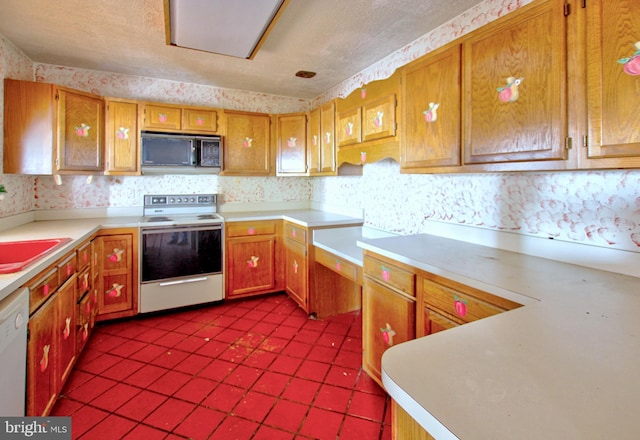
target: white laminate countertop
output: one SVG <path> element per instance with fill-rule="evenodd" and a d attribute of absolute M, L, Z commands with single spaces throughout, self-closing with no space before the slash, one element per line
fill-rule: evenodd
<path fill-rule="evenodd" d="M 117 217 L 78 218 L 73 218 L 58 220 L 46 220 L 29 222 L 4 230 L 0 230 L 0 242 L 53 238 L 72 238 L 70 242 L 58 247 L 22 271 L 9 274 L 0 274 L 0 301 L 10 294 L 47 267 L 101 228 L 132 227 L 141 227 L 149 224 L 141 222 L 141 216 Z M 225 213 L 219 212 L 226 222 L 277 219 L 284 219 L 306 227 L 327 227 L 360 225 L 364 222 L 362 218 L 352 217 L 325 211 L 306 209 L 298 210 L 254 211 Z"/>
<path fill-rule="evenodd" d="M 262 211 L 230 212 L 217 212 L 226 222 L 252 221 L 265 220 L 274 220 L 281 219 L 295 223 L 305 227 L 325 227 L 355 225 L 363 225 L 363 218 L 352 217 L 325 211 L 305 209 L 303 210 Z"/>
<path fill-rule="evenodd" d="M 0 231 L 0 242 L 4 242 L 54 238 L 72 238 L 70 242 L 58 247 L 35 262 L 22 271 L 8 274 L 0 274 L 0 300 L 3 299 L 47 267 L 101 228 L 132 227 L 138 227 L 140 217 L 112 217 L 108 218 L 73 219 L 63 220 L 38 221 L 26 223 L 8 230 Z"/>
<path fill-rule="evenodd" d="M 382 358 L 383 382 L 390 395 L 436 439 L 636 439 L 640 431 L 638 366 L 640 362 L 640 278 L 617 274 L 423 234 L 391 238 L 363 239 L 358 242 L 359 246 L 416 267 L 522 303 L 524 307 L 439 333 L 397 345 L 387 350 Z"/>
<path fill-rule="evenodd" d="M 397 234 L 373 228 L 361 226 L 355 226 L 351 227 L 339 227 L 328 229 L 313 230 L 313 239 L 312 244 L 317 247 L 323 249 L 362 267 L 363 263 L 363 249 L 357 245 L 357 241 L 365 238 L 377 238 L 397 236 Z"/>

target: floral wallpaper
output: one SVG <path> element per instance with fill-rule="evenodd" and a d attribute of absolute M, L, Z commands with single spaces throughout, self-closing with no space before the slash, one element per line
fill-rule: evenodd
<path fill-rule="evenodd" d="M 12 195 L 0 203 L 0 217 L 37 209 L 55 209 L 142 206 L 143 194 L 216 192 L 222 194 L 225 202 L 244 203 L 271 201 L 314 201 L 342 207 L 364 209 L 366 225 L 406 234 L 423 232 L 428 228 L 427 221 L 433 220 L 570 241 L 636 252 L 640 252 L 640 170 L 466 174 L 462 175 L 428 175 L 400 174 L 398 164 L 389 159 L 375 164 L 366 164 L 362 177 L 328 177 L 306 178 L 199 176 L 97 176 L 89 184 L 83 176 L 66 176 L 59 187 L 50 176 L 32 177 L 0 175 L 0 184 L 5 184 Z M 346 96 L 353 90 L 371 81 L 389 76 L 396 68 L 486 23 L 526 4 L 532 0 L 487 0 L 442 26 L 421 37 L 311 101 L 142 77 L 32 63 L 0 35 L 0 77 L 24 78 L 56 83 L 106 96 L 212 106 L 241 110 L 276 113 L 304 111 L 337 96 Z"/>

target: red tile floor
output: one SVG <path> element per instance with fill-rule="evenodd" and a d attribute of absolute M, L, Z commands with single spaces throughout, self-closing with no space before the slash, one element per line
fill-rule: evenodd
<path fill-rule="evenodd" d="M 391 437 L 389 400 L 385 393 L 361 368 L 362 322 L 359 311 L 313 321 L 285 295 L 281 294 L 105 324 L 97 327 L 87 347 L 81 355 L 51 415 L 72 417 L 73 439 L 237 439 L 242 440 L 257 439 L 387 439 Z"/>

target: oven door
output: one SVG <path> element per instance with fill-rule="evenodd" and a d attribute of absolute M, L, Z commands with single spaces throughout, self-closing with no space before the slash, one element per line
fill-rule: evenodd
<path fill-rule="evenodd" d="M 222 300 L 224 296 L 223 277 L 223 228 L 220 224 L 142 228 L 141 249 L 140 255 L 141 263 L 140 313 L 186 306 Z"/>

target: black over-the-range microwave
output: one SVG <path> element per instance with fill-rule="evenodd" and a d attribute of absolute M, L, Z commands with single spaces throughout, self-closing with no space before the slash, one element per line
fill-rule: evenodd
<path fill-rule="evenodd" d="M 178 134 L 141 131 L 141 170 L 143 174 L 184 174 L 219 173 L 222 167 L 223 142 L 221 136 Z"/>

